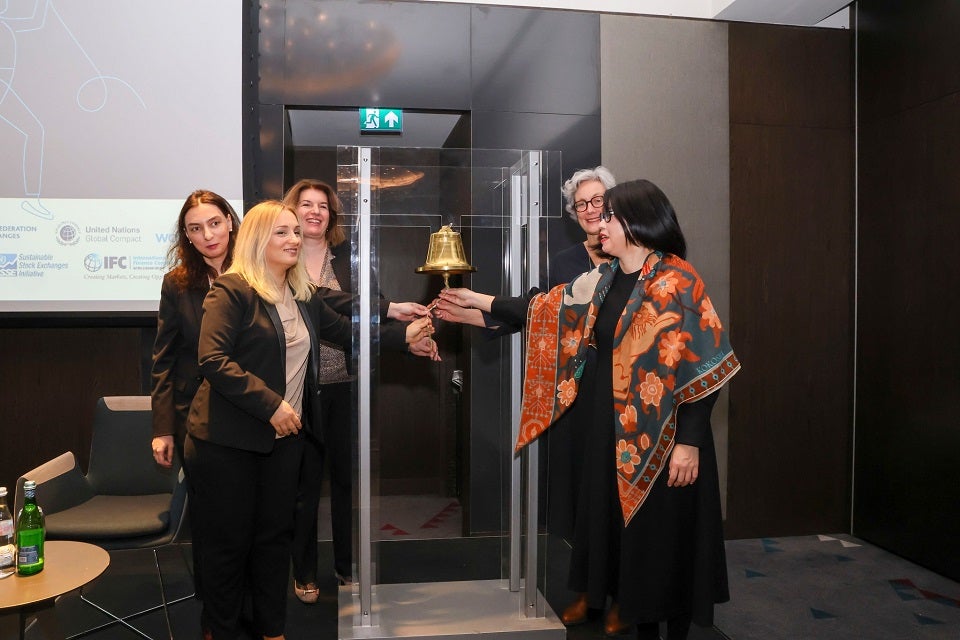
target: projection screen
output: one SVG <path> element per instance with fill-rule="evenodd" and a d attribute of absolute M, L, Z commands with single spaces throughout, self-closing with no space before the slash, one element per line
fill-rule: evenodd
<path fill-rule="evenodd" d="M 138 0 L 0 0 L 0 314 L 84 312 L 155 312 L 169 247 L 179 209 L 189 192 L 202 187 L 222 194 L 242 213 L 241 119 L 242 13 L 244 4 L 235 0 L 170 0 L 161 3 Z"/>

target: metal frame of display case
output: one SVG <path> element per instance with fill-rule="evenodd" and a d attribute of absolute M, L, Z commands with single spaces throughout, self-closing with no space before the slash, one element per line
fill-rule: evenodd
<path fill-rule="evenodd" d="M 357 583 L 340 588 L 339 638 L 450 638 L 475 636 L 524 639 L 563 640 L 567 632 L 538 590 L 538 481 L 539 443 L 534 443 L 512 457 L 510 471 L 509 540 L 509 575 L 507 579 L 405 584 L 374 584 L 374 572 L 372 516 L 371 405 L 372 390 L 369 375 L 358 378 L 358 516 Z M 510 231 L 505 267 L 510 272 L 510 294 L 516 296 L 539 284 L 540 221 L 543 213 L 543 151 L 520 151 L 520 172 L 511 172 Z M 358 187 L 356 191 L 359 316 L 358 372 L 371 371 L 374 355 L 371 348 L 372 277 L 371 265 L 373 202 L 371 188 L 374 162 L 372 147 L 357 147 Z M 514 443 L 518 434 L 522 391 L 523 335 L 510 336 L 510 418 Z"/>

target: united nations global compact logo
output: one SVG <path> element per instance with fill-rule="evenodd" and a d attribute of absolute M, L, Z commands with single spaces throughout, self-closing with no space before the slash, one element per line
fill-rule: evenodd
<path fill-rule="evenodd" d="M 0 253 L 0 277 L 17 277 L 18 261 L 18 254 L 14 253 Z"/>
<path fill-rule="evenodd" d="M 97 272 L 102 268 L 103 262 L 102 257 L 95 253 L 89 253 L 84 258 L 84 267 L 91 272 Z"/>
<path fill-rule="evenodd" d="M 58 243 L 64 246 L 68 246 L 78 244 L 80 237 L 80 232 L 79 228 L 75 223 L 69 222 L 63 222 L 57 226 L 56 237 Z"/>

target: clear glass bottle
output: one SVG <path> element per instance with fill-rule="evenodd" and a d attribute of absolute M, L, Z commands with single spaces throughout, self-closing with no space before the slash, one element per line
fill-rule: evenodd
<path fill-rule="evenodd" d="M 36 485 L 34 481 L 26 480 L 23 485 L 24 493 L 24 504 L 18 515 L 16 529 L 17 553 L 17 573 L 22 576 L 32 575 L 44 570 L 44 550 L 45 530 L 43 513 L 36 501 Z"/>
<path fill-rule="evenodd" d="M 14 574 L 16 567 L 16 549 L 14 536 L 15 530 L 14 524 L 10 510 L 7 503 L 7 488 L 0 486 L 0 578 L 4 578 Z"/>

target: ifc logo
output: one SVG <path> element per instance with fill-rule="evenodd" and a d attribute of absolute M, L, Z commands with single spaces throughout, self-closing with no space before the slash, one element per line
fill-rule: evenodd
<path fill-rule="evenodd" d="M 97 253 L 89 253 L 84 258 L 84 265 L 87 270 L 91 272 L 97 272 L 103 267 L 103 259 Z"/>
<path fill-rule="evenodd" d="M 56 238 L 58 243 L 64 246 L 68 246 L 76 244 L 80 238 L 80 232 L 78 227 L 75 223 L 69 222 L 63 222 L 57 227 L 56 234 Z"/>

